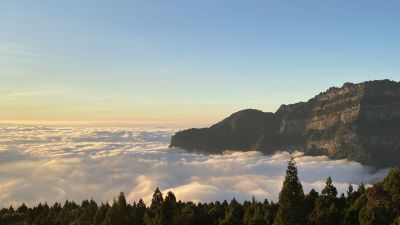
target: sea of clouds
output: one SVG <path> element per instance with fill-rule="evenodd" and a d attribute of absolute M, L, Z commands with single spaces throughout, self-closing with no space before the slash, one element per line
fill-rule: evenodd
<path fill-rule="evenodd" d="M 0 128 L 0 207 L 25 203 L 32 205 L 41 202 L 62 202 L 67 199 L 79 202 L 84 199 L 92 198 L 99 202 L 111 201 L 121 191 L 125 192 L 128 202 L 138 201 L 142 197 L 148 204 L 157 185 L 165 193 L 170 190 L 174 192 L 178 199 L 186 201 L 212 201 L 236 198 L 241 201 L 250 199 L 254 196 L 261 201 L 266 198 L 276 201 L 281 187 L 288 159 L 292 156 L 285 151 L 267 157 L 257 152 L 227 152 L 221 155 L 210 155 L 191 153 L 178 149 L 168 147 L 171 135 L 178 130 L 162 128 L 121 128 L 20 126 L 2 124 Z M 377 170 L 346 160 L 330 160 L 324 156 L 317 157 L 305 156 L 300 153 L 293 153 L 298 166 L 300 179 L 306 192 L 313 188 L 321 190 L 328 176 L 332 176 L 335 185 L 340 192 L 344 192 L 349 184 L 372 183 L 381 180 L 389 170 Z"/>

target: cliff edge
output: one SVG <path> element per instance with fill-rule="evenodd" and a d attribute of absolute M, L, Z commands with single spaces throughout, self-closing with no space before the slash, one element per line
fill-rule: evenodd
<path fill-rule="evenodd" d="M 244 151 L 255 150 L 268 154 L 283 150 L 291 151 L 296 150 L 302 151 L 309 155 L 325 155 L 334 159 L 340 159 L 344 158 L 379 167 L 390 167 L 400 165 L 400 82 L 385 80 L 376 80 L 356 84 L 346 83 L 340 88 L 333 87 L 305 102 L 281 106 L 275 113 L 268 113 L 252 109 L 248 109 L 237 112 L 222 121 L 207 128 L 182 130 L 171 137 L 171 147 L 178 147 L 188 150 L 193 150 L 211 153 L 220 153 L 225 150 L 240 150 Z"/>

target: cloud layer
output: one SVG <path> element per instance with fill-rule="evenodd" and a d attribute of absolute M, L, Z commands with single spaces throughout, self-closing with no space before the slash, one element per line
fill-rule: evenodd
<path fill-rule="evenodd" d="M 154 190 L 158 186 L 165 191 L 172 190 L 179 199 L 186 201 L 212 201 L 236 198 L 240 200 L 250 199 L 252 195 L 261 200 L 265 198 L 276 201 L 281 187 L 287 161 L 290 157 L 290 153 L 282 152 L 267 157 L 257 152 L 227 152 L 222 155 L 208 155 L 189 153 L 179 149 L 168 149 L 170 136 L 176 131 L 172 129 L 98 128 L 20 126 L 0 125 L 0 206 L 17 205 L 24 202 L 30 205 L 46 201 L 50 203 L 57 201 L 62 202 L 68 199 L 78 201 L 91 197 L 98 201 L 111 201 L 120 191 L 124 191 L 130 203 L 142 198 L 148 203 Z M 308 191 L 312 188 L 319 190 L 323 187 L 327 177 L 332 176 L 336 187 L 342 192 L 346 190 L 348 184 L 371 183 L 381 179 L 387 174 L 387 170 L 375 171 L 358 163 L 345 160 L 330 160 L 325 157 L 311 157 L 298 153 L 294 153 L 299 170 L 299 175 L 305 190 Z"/>

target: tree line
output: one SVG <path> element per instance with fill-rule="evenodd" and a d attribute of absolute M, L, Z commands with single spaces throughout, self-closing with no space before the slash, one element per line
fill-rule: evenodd
<path fill-rule="evenodd" d="M 226 200 L 222 202 L 217 201 L 209 203 L 198 203 L 177 201 L 175 196 L 172 192 L 168 192 L 165 197 L 158 188 L 154 192 L 150 206 L 146 206 L 143 200 L 128 204 L 122 191 L 112 204 L 106 203 L 97 204 L 94 200 L 85 200 L 80 204 L 67 200 L 64 204 L 56 203 L 50 206 L 45 202 L 29 208 L 24 203 L 15 209 L 11 206 L 0 210 L 0 225 L 11 225 L 158 225 L 400 225 L 400 168 L 392 170 L 382 182 L 378 182 L 367 188 L 361 183 L 356 189 L 350 184 L 346 193 L 339 196 L 337 190 L 333 184 L 331 177 L 327 178 L 326 184 L 320 194 L 313 189 L 306 195 L 303 191 L 302 185 L 299 179 L 295 162 L 292 158 L 288 163 L 286 174 L 280 194 L 278 203 L 270 202 L 266 199 L 261 202 L 254 199 L 240 203 L 233 198 L 228 204 Z"/>

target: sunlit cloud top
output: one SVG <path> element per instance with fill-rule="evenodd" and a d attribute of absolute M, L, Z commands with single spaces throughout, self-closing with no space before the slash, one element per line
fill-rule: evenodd
<path fill-rule="evenodd" d="M 284 151 L 267 157 L 259 152 L 229 152 L 219 155 L 196 154 L 174 148 L 168 149 L 170 137 L 176 130 L 168 128 L 111 128 L 77 127 L 13 126 L 0 124 L 0 185 L 0 207 L 7 207 L 11 204 L 18 205 L 22 202 L 32 205 L 42 202 L 53 203 L 54 201 L 63 202 L 67 199 L 77 201 L 92 197 L 97 201 L 110 201 L 121 191 L 125 192 L 129 202 L 137 201 L 142 197 L 149 205 L 154 190 L 158 185 L 165 193 L 170 190 L 176 194 L 177 198 L 186 201 L 204 202 L 229 200 L 235 197 L 240 201 L 249 200 L 253 196 L 260 200 L 267 198 L 276 202 L 281 187 L 288 159 L 292 156 Z M 341 194 L 346 191 L 349 183 L 356 184 L 364 183 L 369 184 L 379 181 L 388 173 L 388 169 L 377 171 L 358 163 L 345 160 L 329 160 L 326 156 L 311 157 L 298 152 L 293 155 L 298 165 L 300 178 L 306 192 L 313 188 L 319 191 L 324 187 L 326 178 L 332 175 L 335 185 Z"/>

